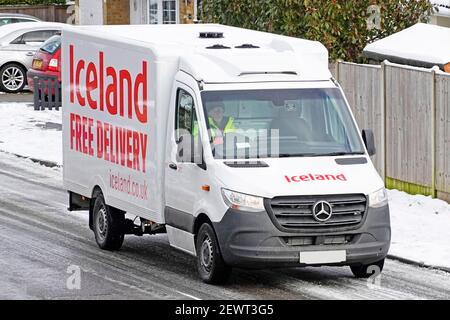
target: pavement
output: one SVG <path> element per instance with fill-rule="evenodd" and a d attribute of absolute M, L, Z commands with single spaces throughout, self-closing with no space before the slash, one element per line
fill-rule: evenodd
<path fill-rule="evenodd" d="M 33 93 L 28 91 L 23 91 L 25 92 L 17 93 L 13 94 L 0 92 L 0 103 L 7 102 L 28 102 L 32 103 L 33 101 Z"/>
<path fill-rule="evenodd" d="M 373 280 L 354 279 L 348 267 L 315 267 L 252 271 L 239 269 L 234 269 L 229 283 L 223 286 L 205 285 L 198 277 L 194 258 L 169 246 L 166 235 L 126 236 L 122 250 L 115 252 L 102 251 L 97 246 L 92 232 L 88 226 L 88 214 L 84 211 L 70 213 L 66 210 L 69 197 L 62 185 L 62 168 L 50 168 L 4 153 L 0 153 L 0 240 L 0 299 L 232 299 L 236 300 L 257 299 L 388 299 L 450 299 L 450 273 L 421 267 L 387 259 L 382 275 Z"/>

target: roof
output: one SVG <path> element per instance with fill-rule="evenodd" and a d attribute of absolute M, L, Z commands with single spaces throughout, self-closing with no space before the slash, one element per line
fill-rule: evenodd
<path fill-rule="evenodd" d="M 30 15 L 15 13 L 0 13 L 0 18 L 10 17 L 15 18 L 27 18 L 32 19 L 38 21 L 42 21 L 38 18 Z"/>
<path fill-rule="evenodd" d="M 93 34 L 116 41 L 121 38 L 125 42 L 136 42 L 151 49 L 157 58 L 170 57 L 178 60 L 180 68 L 194 76 L 198 80 L 202 80 L 206 82 L 241 82 L 258 81 L 259 78 L 267 80 L 267 73 L 275 81 L 329 80 L 331 76 L 328 67 L 328 52 L 324 46 L 318 42 L 216 24 L 179 24 L 177 25 L 140 25 L 106 26 L 82 26 L 75 28 L 86 34 Z M 200 38 L 200 32 L 214 32 L 223 34 L 222 38 Z M 251 44 L 254 48 L 237 48 L 245 44 Z M 223 48 L 211 49 L 214 45 L 227 47 Z"/>
<path fill-rule="evenodd" d="M 437 15 L 446 16 L 450 17 L 450 0 L 432 0 L 430 1 L 438 10 L 437 14 L 436 12 L 435 14 Z"/>
<path fill-rule="evenodd" d="M 68 25 L 62 23 L 46 22 L 23 22 L 21 23 L 13 23 L 1 26 L 0 27 L 0 40 L 4 40 L 4 38 L 14 33 L 24 31 L 24 32 L 42 28 L 43 29 L 49 29 L 54 28 L 61 29 Z"/>
<path fill-rule="evenodd" d="M 379 61 L 388 60 L 392 62 L 406 64 L 421 67 L 430 67 L 437 65 L 442 68 L 446 64 L 450 62 L 450 41 L 446 41 L 450 38 L 450 28 L 427 24 L 419 23 L 411 27 L 369 44 L 365 47 L 363 52 L 366 57 Z"/>

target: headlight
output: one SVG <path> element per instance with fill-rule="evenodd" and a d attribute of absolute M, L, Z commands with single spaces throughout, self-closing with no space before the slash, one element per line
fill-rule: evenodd
<path fill-rule="evenodd" d="M 388 196 L 385 188 L 382 188 L 377 191 L 370 194 L 369 195 L 369 206 L 373 208 L 376 208 L 381 207 L 387 204 L 388 202 Z"/>
<path fill-rule="evenodd" d="M 222 194 L 224 201 L 229 207 L 237 210 L 246 211 L 257 212 L 265 210 L 264 205 L 263 198 L 261 197 L 253 196 L 224 189 L 222 189 Z"/>

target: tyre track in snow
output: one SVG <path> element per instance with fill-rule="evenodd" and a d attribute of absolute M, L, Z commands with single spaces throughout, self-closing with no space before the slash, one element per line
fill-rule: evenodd
<path fill-rule="evenodd" d="M 43 167 L 28 160 L 0 153 L 0 240 L 2 244 L 0 251 L 0 269 L 6 271 L 0 279 L 0 298 L 51 299 L 198 299 L 376 299 L 450 299 L 450 274 L 409 265 L 388 259 L 379 286 L 372 286 L 365 280 L 355 279 L 348 268 L 304 268 L 250 271 L 236 269 L 227 285 L 219 287 L 204 284 L 197 277 L 194 258 L 169 247 L 166 235 L 137 237 L 127 236 L 121 251 L 115 252 L 102 251 L 97 247 L 92 233 L 87 226 L 87 212 L 70 213 L 66 211 L 68 194 L 62 187 L 61 170 Z M 68 265 L 79 265 L 82 271 L 81 290 L 68 290 L 66 286 Z"/>

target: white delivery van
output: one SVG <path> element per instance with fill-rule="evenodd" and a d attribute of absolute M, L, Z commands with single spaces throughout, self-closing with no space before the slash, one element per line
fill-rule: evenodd
<path fill-rule="evenodd" d="M 199 275 L 207 283 L 220 283 L 227 279 L 232 267 L 260 268 L 334 265 L 339 266 L 349 265 L 356 277 L 368 277 L 369 267 L 374 266 L 381 270 L 390 244 L 390 220 L 386 193 L 383 182 L 370 160 L 375 151 L 373 133 L 369 130 L 359 131 L 342 91 L 328 70 L 328 53 L 324 46 L 316 42 L 225 26 L 223 25 L 188 25 L 88 26 L 64 30 L 62 35 L 63 69 L 63 165 L 64 185 L 69 192 L 69 210 L 89 210 L 89 224 L 101 249 L 119 250 L 127 233 L 136 235 L 166 233 L 171 246 L 197 257 Z"/>

